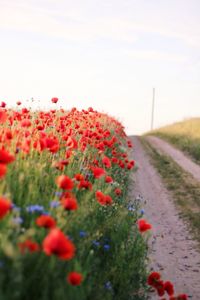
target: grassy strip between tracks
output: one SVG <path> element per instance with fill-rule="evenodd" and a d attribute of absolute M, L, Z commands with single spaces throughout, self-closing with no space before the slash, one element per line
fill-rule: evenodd
<path fill-rule="evenodd" d="M 155 135 L 163 139 L 164 139 L 189 155 L 196 163 L 200 164 L 200 118 L 194 118 L 192 119 L 191 119 L 176 123 L 159 129 L 157 129 L 147 134 Z"/>
<path fill-rule="evenodd" d="M 142 137 L 141 140 L 147 152 L 150 156 L 152 162 L 154 166 L 158 171 L 161 176 L 164 183 L 168 190 L 172 193 L 173 197 L 182 217 L 188 221 L 190 225 L 191 231 L 193 235 L 198 241 L 200 244 L 200 185 L 197 181 L 193 179 L 191 175 L 186 172 L 168 156 L 163 154 L 159 152 L 154 148 L 146 141 L 145 137 Z"/>

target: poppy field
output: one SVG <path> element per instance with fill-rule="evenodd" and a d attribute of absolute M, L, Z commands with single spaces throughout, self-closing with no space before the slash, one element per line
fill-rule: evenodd
<path fill-rule="evenodd" d="M 134 170 L 135 162 L 131 156 L 132 143 L 126 135 L 123 126 L 115 119 L 91 108 L 80 111 L 73 107 L 69 112 L 59 108 L 46 111 L 35 111 L 22 107 L 22 103 L 18 101 L 15 109 L 8 109 L 5 102 L 1 102 L 0 113 L 0 299 L 5 300 L 65 300 L 83 300 L 142 299 L 147 299 L 149 288 L 162 300 L 186 300 L 188 295 L 182 294 L 174 297 L 174 285 L 169 281 L 164 281 L 159 273 L 154 271 L 147 275 L 147 239 L 146 232 L 153 228 L 143 217 L 144 212 L 139 199 L 132 199 L 130 195 L 131 175 Z M 53 105 L 57 106 L 58 98 L 52 98 Z"/>
<path fill-rule="evenodd" d="M 131 173 L 134 169 L 134 162 L 130 155 L 132 144 L 125 134 L 123 126 L 115 119 L 105 114 L 100 113 L 90 108 L 86 110 L 78 111 L 75 107 L 68 111 L 61 109 L 52 109 L 48 111 L 35 111 L 22 107 L 21 102 L 17 102 L 15 109 L 6 108 L 6 103 L 2 102 L 0 112 L 0 300 L 51 300 L 120 299 L 146 299 L 147 281 L 146 267 L 147 245 L 142 233 L 152 227 L 142 218 L 142 212 L 138 201 L 130 198 L 129 190 Z M 57 107 L 58 98 L 53 98 L 52 102 Z"/>

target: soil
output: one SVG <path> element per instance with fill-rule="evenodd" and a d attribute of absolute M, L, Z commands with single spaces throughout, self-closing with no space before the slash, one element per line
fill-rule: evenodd
<path fill-rule="evenodd" d="M 144 218 L 153 225 L 152 234 L 149 240 L 149 269 L 160 272 L 164 281 L 171 280 L 174 284 L 176 294 L 183 293 L 188 294 L 189 299 L 200 300 L 200 254 L 197 242 L 193 240 L 190 234 L 186 223 L 180 218 L 179 213 L 173 202 L 172 196 L 163 184 L 161 179 L 158 173 L 150 162 L 150 159 L 146 153 L 140 141 L 139 137 L 134 136 L 132 139 L 134 146 L 133 157 L 136 162 L 137 170 L 133 175 L 134 184 L 133 197 L 141 198 L 142 206 L 145 211 Z M 160 299 L 153 291 L 148 298 L 151 299 Z"/>
<path fill-rule="evenodd" d="M 200 165 L 199 165 L 194 162 L 182 152 L 171 145 L 165 141 L 157 137 L 153 136 L 150 136 L 146 137 L 147 141 L 155 148 L 168 155 L 178 164 L 186 171 L 192 175 L 196 180 L 200 181 Z M 200 295 L 199 298 L 200 300 Z"/>

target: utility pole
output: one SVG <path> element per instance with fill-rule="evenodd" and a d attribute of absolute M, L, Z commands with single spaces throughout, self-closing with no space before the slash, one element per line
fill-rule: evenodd
<path fill-rule="evenodd" d="M 155 88 L 153 88 L 153 92 L 152 105 L 152 109 L 151 124 L 151 132 L 153 130 L 154 126 L 154 116 L 155 102 Z"/>

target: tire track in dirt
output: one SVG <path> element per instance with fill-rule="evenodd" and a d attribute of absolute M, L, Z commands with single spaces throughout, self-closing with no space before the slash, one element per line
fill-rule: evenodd
<path fill-rule="evenodd" d="M 149 247 L 150 269 L 161 272 L 163 279 L 172 281 L 174 284 L 176 294 L 181 293 L 187 293 L 191 299 L 197 300 L 200 299 L 200 254 L 197 249 L 197 244 L 190 236 L 187 226 L 179 216 L 179 214 L 173 202 L 171 195 L 164 186 L 158 173 L 151 164 L 148 156 L 145 152 L 141 143 L 138 137 L 131 137 L 134 145 L 133 157 L 136 162 L 138 169 L 133 175 L 134 184 L 133 193 L 133 197 L 141 197 L 145 211 L 145 218 L 153 225 L 152 235 L 149 241 Z M 153 293 L 150 299 L 160 299 Z"/>
<path fill-rule="evenodd" d="M 186 171 L 190 173 L 197 181 L 200 181 L 200 166 L 194 162 L 189 158 L 181 151 L 177 149 L 165 141 L 157 137 L 153 136 L 147 136 L 146 138 L 149 143 L 155 148 L 168 155 L 169 156 Z"/>

